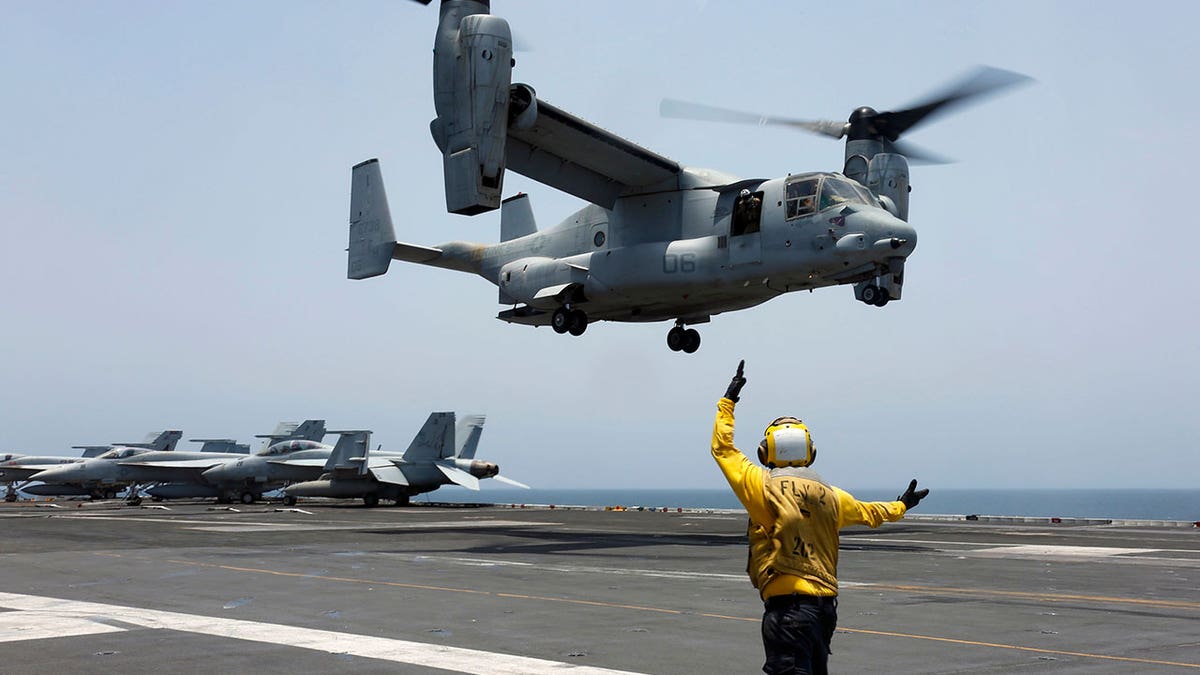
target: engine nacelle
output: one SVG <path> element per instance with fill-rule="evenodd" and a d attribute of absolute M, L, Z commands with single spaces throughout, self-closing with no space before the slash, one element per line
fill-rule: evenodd
<path fill-rule="evenodd" d="M 889 199 L 894 206 L 893 214 L 902 220 L 907 221 L 909 202 L 909 172 L 907 160 L 903 155 L 888 153 L 879 153 L 870 158 L 866 183 L 867 187 L 880 197 Z"/>
<path fill-rule="evenodd" d="M 539 309 L 554 309 L 564 304 L 583 301 L 582 288 L 587 279 L 587 271 L 561 260 L 543 257 L 531 257 L 517 260 L 504 265 L 500 270 L 498 282 L 502 297 L 513 303 L 522 302 Z"/>
<path fill-rule="evenodd" d="M 448 212 L 472 215 L 499 208 L 502 188 L 512 64 L 512 34 L 505 19 L 489 15 L 487 3 L 470 0 L 450 0 L 442 2 L 439 29 L 435 40 L 434 79 L 436 118 L 431 124 L 432 136 L 443 154 L 446 199 Z"/>
<path fill-rule="evenodd" d="M 481 479 L 494 477 L 499 474 L 499 468 L 497 464 L 490 462 L 480 460 L 454 459 L 454 465 L 458 468 L 467 472 L 473 476 Z"/>

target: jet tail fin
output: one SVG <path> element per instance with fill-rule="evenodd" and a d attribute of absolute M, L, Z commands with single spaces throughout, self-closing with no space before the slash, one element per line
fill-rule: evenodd
<path fill-rule="evenodd" d="M 339 438 L 326 463 L 324 469 L 327 474 L 348 473 L 359 475 L 366 475 L 368 468 L 369 448 L 372 431 L 366 430 L 347 430 L 331 432 L 338 434 Z"/>
<path fill-rule="evenodd" d="M 455 429 L 455 444 L 453 458 L 473 459 L 475 455 L 486 418 L 484 415 L 464 415 L 458 422 Z"/>
<path fill-rule="evenodd" d="M 501 241 L 505 242 L 532 234 L 537 232 L 536 222 L 533 215 L 528 195 L 524 193 L 519 194 L 504 200 L 501 205 Z"/>
<path fill-rule="evenodd" d="M 249 444 L 239 444 L 235 439 L 189 439 L 190 442 L 196 442 L 203 443 L 199 452 L 208 452 L 238 454 L 249 454 Z"/>
<path fill-rule="evenodd" d="M 144 448 L 157 451 L 172 451 L 182 436 L 182 432 L 178 430 L 166 430 L 156 433 L 151 431 L 146 437 L 144 441 L 136 443 L 118 443 L 119 446 L 128 447 Z"/>
<path fill-rule="evenodd" d="M 401 458 L 409 462 L 430 461 L 449 456 L 454 450 L 455 412 L 435 412 L 430 415 L 425 423 L 415 436 Z"/>
<path fill-rule="evenodd" d="M 85 445 L 83 446 L 70 446 L 74 449 L 84 450 L 80 457 L 86 458 L 90 458 L 98 456 L 109 450 L 114 446 L 110 445 Z"/>
<path fill-rule="evenodd" d="M 371 159 L 354 166 L 352 172 L 348 267 L 348 279 L 363 279 L 385 274 L 388 270 L 396 244 L 396 239 L 378 159 Z"/>

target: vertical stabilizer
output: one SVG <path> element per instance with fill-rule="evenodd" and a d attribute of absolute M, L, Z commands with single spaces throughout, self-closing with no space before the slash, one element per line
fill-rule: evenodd
<path fill-rule="evenodd" d="M 454 450 L 455 412 L 433 412 L 418 432 L 401 458 L 409 462 L 433 461 L 448 456 Z"/>
<path fill-rule="evenodd" d="M 151 431 L 146 437 L 144 441 L 136 443 L 119 443 L 114 445 L 126 447 L 131 447 L 144 448 L 157 451 L 172 451 L 182 436 L 182 432 L 178 430 L 165 430 L 157 433 Z"/>
<path fill-rule="evenodd" d="M 473 459 L 475 455 L 486 417 L 482 415 L 464 415 L 459 421 L 455 430 L 455 445 L 453 457 L 463 459 Z"/>
<path fill-rule="evenodd" d="M 532 234 L 537 232 L 536 223 L 532 211 L 529 199 L 527 194 L 521 193 L 503 201 L 501 207 L 501 241 L 505 242 Z"/>
<path fill-rule="evenodd" d="M 343 431 L 329 432 L 338 434 L 339 438 L 324 468 L 326 473 L 331 473 L 365 475 L 367 471 L 367 464 L 371 434 L 370 430 L 349 430 Z"/>
<path fill-rule="evenodd" d="M 326 434 L 326 429 L 325 420 L 313 419 L 309 419 L 304 421 L 294 429 L 289 439 L 305 440 L 321 442 Z"/>
<path fill-rule="evenodd" d="M 239 454 L 249 454 L 249 444 L 239 444 L 235 439 L 189 439 L 190 442 L 196 442 L 203 443 L 199 452 L 209 452 Z"/>
<path fill-rule="evenodd" d="M 370 159 L 353 167 L 352 174 L 348 268 L 348 279 L 363 279 L 385 274 L 388 270 L 396 242 L 395 235 L 378 160 Z"/>

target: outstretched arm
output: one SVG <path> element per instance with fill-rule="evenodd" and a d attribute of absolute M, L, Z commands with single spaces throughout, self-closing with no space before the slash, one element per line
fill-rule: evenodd
<path fill-rule="evenodd" d="M 767 507 L 763 488 L 764 472 L 733 445 L 735 403 L 746 381 L 743 375 L 744 361 L 739 364 L 737 373 L 732 380 L 725 397 L 719 400 L 712 438 L 712 454 L 734 492 L 754 522 L 769 529 L 774 526 L 774 518 Z"/>

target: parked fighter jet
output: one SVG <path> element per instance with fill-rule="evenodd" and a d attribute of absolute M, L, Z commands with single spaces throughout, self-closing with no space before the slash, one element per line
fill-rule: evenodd
<path fill-rule="evenodd" d="M 499 475 L 499 466 L 493 463 L 474 459 L 485 418 L 481 415 L 467 415 L 456 425 L 454 412 L 434 412 L 427 420 L 404 453 L 369 452 L 371 431 L 341 431 L 339 441 L 323 467 L 320 479 L 291 484 L 283 490 L 291 501 L 300 496 L 347 497 L 361 497 L 368 507 L 376 506 L 381 498 L 393 500 L 396 505 L 406 505 L 411 496 L 435 490 L 442 485 L 452 483 L 479 490 L 479 478 L 490 478 L 519 487 L 529 488 L 523 484 Z"/>
<path fill-rule="evenodd" d="M 248 504 L 261 499 L 264 492 L 279 488 L 287 478 L 278 479 L 252 471 L 247 474 L 240 472 L 221 473 L 225 467 L 247 465 L 257 467 L 259 458 L 300 457 L 323 448 L 322 462 L 333 447 L 319 443 L 327 433 L 324 420 L 307 420 L 300 424 L 281 422 L 273 433 L 257 436 L 266 439 L 268 444 L 253 455 L 241 454 L 234 458 L 222 457 L 218 462 L 194 462 L 185 468 L 162 465 L 172 472 L 171 482 L 149 488 L 146 492 L 153 497 L 162 499 L 212 497 L 223 503 L 235 500 Z"/>
<path fill-rule="evenodd" d="M 11 477 L 29 482 L 46 481 L 40 485 L 24 485 L 20 489 L 30 494 L 42 496 L 89 496 L 95 499 L 104 498 L 111 499 L 129 483 L 118 480 L 103 482 L 78 482 L 47 480 L 42 476 L 51 469 L 71 467 L 94 461 L 105 461 L 129 457 L 135 454 L 150 452 L 172 452 L 182 434 L 179 430 L 166 430 L 156 433 L 151 431 L 142 442 L 136 442 L 102 445 L 71 446 L 84 451 L 81 457 L 21 457 L 15 466 L 4 467 L 5 478 Z M 10 493 L 15 501 L 15 492 L 10 483 Z"/>
<path fill-rule="evenodd" d="M 1029 78 L 996 69 L 983 69 L 953 87 L 907 109 L 882 112 L 859 106 L 845 122 L 791 120 L 672 102 L 662 108 L 663 115 L 780 125 L 846 140 L 842 172 L 799 172 L 778 178 L 742 178 L 719 171 L 689 167 L 633 143 L 540 99 L 531 85 L 513 82 L 512 37 L 506 20 L 491 14 L 488 0 L 443 0 L 434 45 L 434 102 L 437 116 L 430 124 L 435 143 L 442 152 L 447 210 L 468 216 L 500 208 L 500 244 L 455 241 L 434 247 L 397 242 L 377 160 L 367 160 L 352 169 L 348 277 L 359 280 L 386 273 L 392 259 L 476 274 L 499 287 L 500 320 L 581 335 L 592 321 L 641 322 L 674 321 L 666 340 L 671 351 L 695 352 L 701 335 L 688 325 L 707 323 L 713 315 L 753 307 L 788 292 L 852 284 L 855 299 L 878 308 L 901 298 L 905 264 L 917 244 L 916 230 L 909 222 L 909 160 L 930 159 L 899 137 L 939 112 Z M 538 232 L 525 194 L 500 200 L 506 168 L 591 203 L 550 230 Z"/>

